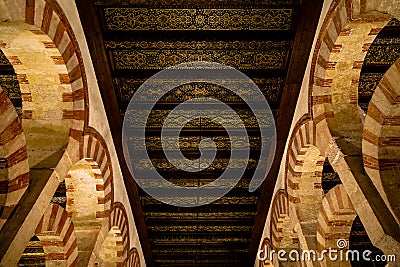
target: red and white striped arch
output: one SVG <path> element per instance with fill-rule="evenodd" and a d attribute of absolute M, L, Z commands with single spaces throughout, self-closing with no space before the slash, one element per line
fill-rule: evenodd
<path fill-rule="evenodd" d="M 55 0 L 27 0 L 25 1 L 19 1 L 13 4 L 6 2 L 6 11 L 13 14 L 11 17 L 17 20 L 24 18 L 24 22 L 38 28 L 30 30 L 33 34 L 38 35 L 38 39 L 46 39 L 48 37 L 49 41 L 42 41 L 44 49 L 47 50 L 46 54 L 53 55 L 52 49 L 57 49 L 60 56 L 50 56 L 54 62 L 55 69 L 59 71 L 58 75 L 59 85 L 63 87 L 69 87 L 70 89 L 59 95 L 60 107 L 64 103 L 71 103 L 72 108 L 67 108 L 62 110 L 62 116 L 61 120 L 72 121 L 72 126 L 69 132 L 70 140 L 67 150 L 69 157 L 73 162 L 79 160 L 75 152 L 76 146 L 82 137 L 86 125 L 88 121 L 88 113 L 87 82 L 82 57 L 76 37 L 62 9 Z M 32 67 L 17 68 L 21 63 L 18 55 L 10 54 L 15 50 L 11 50 L 5 53 L 8 58 L 12 58 L 11 62 L 16 68 L 19 84 L 30 85 L 29 77 L 24 73 L 24 69 Z M 35 99 L 30 92 L 26 92 L 22 94 L 22 102 L 29 108 L 23 107 L 23 118 L 29 120 L 35 117 L 35 110 L 32 110 Z M 60 179 L 64 178 L 61 172 L 68 170 L 62 170 L 58 167 L 60 174 Z M 62 64 L 65 68 L 58 68 Z M 13 5 L 22 5 L 17 8 Z M 46 38 L 42 38 L 39 36 L 46 36 Z M 6 27 L 13 27 L 11 24 Z"/>
<path fill-rule="evenodd" d="M 316 126 L 316 132 L 318 132 L 317 147 L 323 152 L 333 147 L 338 160 L 336 167 L 346 188 L 357 188 L 358 184 L 353 176 L 352 172 L 360 172 L 360 166 L 353 168 L 349 171 L 350 164 L 341 157 L 355 154 L 353 148 L 358 149 L 357 154 L 362 155 L 367 172 L 385 202 L 390 209 L 389 203 L 378 175 L 379 167 L 377 153 L 378 146 L 373 145 L 383 141 L 378 130 L 381 118 L 376 120 L 380 115 L 375 102 L 371 101 L 369 115 L 364 113 L 358 106 L 358 88 L 361 69 L 369 47 L 382 28 L 394 17 L 400 18 L 399 5 L 392 1 L 342 0 L 334 0 L 332 3 L 321 29 L 314 52 L 310 75 L 309 92 L 309 111 Z M 348 193 L 356 206 L 360 217 L 364 220 L 370 219 L 366 224 L 366 228 L 371 239 L 376 246 L 386 247 L 386 243 L 380 241 L 387 237 L 389 226 L 383 229 L 377 218 L 384 215 L 371 216 L 373 203 L 357 190 Z M 342 142 L 336 142 L 337 138 L 341 138 Z M 388 136 L 388 140 L 395 140 Z M 372 128 L 371 122 L 376 125 Z M 396 246 L 391 244 L 390 248 Z M 364 15 L 369 12 L 368 16 Z"/>
<path fill-rule="evenodd" d="M 283 237 L 282 234 L 283 227 L 282 229 L 283 220 L 287 219 L 289 214 L 288 206 L 288 202 L 287 195 L 283 189 L 280 189 L 276 194 L 272 206 L 271 210 L 270 229 L 270 234 L 271 244 L 272 248 L 277 249 L 279 248 L 279 245 Z"/>
<path fill-rule="evenodd" d="M 294 224 L 293 219 L 289 217 L 289 205 L 286 191 L 282 189 L 275 194 L 271 208 L 270 231 L 270 239 L 267 239 L 267 248 L 271 250 L 275 250 L 275 254 L 272 255 L 272 259 L 268 256 L 267 260 L 263 262 L 264 266 L 279 266 L 285 264 L 284 262 L 279 262 L 276 256 L 276 253 L 280 250 L 284 250 L 288 253 L 293 250 L 299 251 L 299 238 L 298 234 L 294 229 Z M 265 251 L 265 243 L 261 249 Z"/>
<path fill-rule="evenodd" d="M 59 179 L 63 179 L 72 163 L 78 160 L 78 156 L 76 152 L 76 147 L 82 137 L 83 130 L 88 120 L 87 99 L 87 84 L 82 59 L 77 41 L 70 25 L 62 10 L 55 0 L 26 0 L 28 1 L 5 2 L 6 13 L 13 13 L 11 17 L 18 21 L 22 20 L 28 24 L 37 26 L 39 30 L 32 30 L 32 33 L 39 35 L 47 35 L 52 41 L 43 43 L 45 49 L 57 49 L 62 56 L 54 59 L 55 65 L 64 65 L 68 72 L 59 74 L 60 85 L 69 85 L 73 90 L 60 96 L 60 102 L 72 102 L 73 110 L 63 110 L 62 119 L 74 121 L 69 132 L 70 140 L 66 152 L 55 170 Z M 16 114 L 7 99 L 4 91 L 0 89 L 0 114 L 2 123 L 0 127 L 0 153 L 4 154 L 8 160 L 7 167 L 2 166 L 2 170 L 6 170 L 8 178 L 1 182 L 0 193 L 4 200 L 1 208 L 0 229 L 6 220 L 28 185 L 29 177 L 29 171 L 28 158 L 25 137 Z M 10 59 L 10 63 L 15 67 L 22 64 L 17 55 L 5 54 Z M 17 73 L 19 84 L 30 84 L 26 74 L 22 73 Z M 22 94 L 22 102 L 29 105 L 33 100 L 31 93 Z M 26 109 L 22 113 L 23 119 L 32 119 L 32 110 Z M 7 27 L 13 27 L 13 24 L 7 24 Z"/>
<path fill-rule="evenodd" d="M 330 247 L 333 249 L 340 249 L 337 245 L 338 240 L 343 239 L 348 243 L 350 236 L 351 228 L 354 220 L 357 215 L 355 211 L 352 203 L 343 185 L 337 185 L 327 193 L 322 202 L 320 207 L 320 211 L 317 222 L 317 248 L 319 252 Z"/>
<path fill-rule="evenodd" d="M 288 206 L 289 214 L 293 225 L 301 226 L 296 229 L 297 235 L 310 237 L 316 235 L 315 228 L 320 204 L 322 200 L 322 171 L 324 162 L 324 158 L 319 150 L 315 145 L 316 139 L 315 132 L 315 126 L 313 122 L 308 116 L 303 116 L 298 122 L 294 128 L 291 136 L 289 140 L 286 164 L 286 175 L 285 186 L 288 196 Z M 311 238 L 297 240 L 301 243 L 301 248 L 306 250 L 315 246 L 315 239 Z"/>
<path fill-rule="evenodd" d="M 81 212 L 88 212 L 95 213 L 94 217 L 97 219 L 101 219 L 109 217 L 109 212 L 106 208 L 104 190 L 104 182 L 102 173 L 99 166 L 96 162 L 89 158 L 85 158 L 73 166 L 73 170 L 69 171 L 65 177 L 65 181 L 67 192 L 67 209 L 69 216 L 73 216 L 74 213 L 77 214 Z M 87 175 L 86 179 L 94 179 L 95 187 L 89 186 L 88 191 L 84 192 L 77 192 L 76 187 L 82 186 L 87 183 L 92 183 L 92 181 L 85 180 L 83 183 L 78 180 L 83 177 L 77 177 L 80 175 Z M 97 196 L 97 202 L 95 206 L 88 207 L 82 201 L 83 197 L 88 194 L 92 194 Z M 98 220 L 101 225 L 103 220 Z M 87 170 L 86 166 L 89 166 L 90 170 Z M 89 208 L 92 210 L 87 210 Z M 82 171 L 79 169 L 82 168 Z"/>
<path fill-rule="evenodd" d="M 140 267 L 140 261 L 139 254 L 136 248 L 132 248 L 129 253 L 129 257 L 126 262 L 126 265 L 124 266 L 131 267 Z"/>
<path fill-rule="evenodd" d="M 110 224 L 111 228 L 116 227 L 121 234 L 122 240 L 122 244 L 123 250 L 118 252 L 118 256 L 119 254 L 121 258 L 121 266 L 128 258 L 130 244 L 129 229 L 129 224 L 127 214 L 125 208 L 122 203 L 117 202 L 119 203 L 114 203 L 110 218 Z"/>
<path fill-rule="evenodd" d="M 335 109 L 339 104 L 342 106 L 348 105 L 353 107 L 354 112 L 358 112 L 357 105 L 357 92 L 361 68 L 368 48 L 383 26 L 390 20 L 391 16 L 380 12 L 371 13 L 365 18 L 361 18 L 363 14 L 377 9 L 383 1 L 351 0 L 334 0 L 331 5 L 320 32 L 314 52 L 309 87 L 309 112 L 312 116 L 315 123 L 317 125 L 326 118 L 333 118 L 340 110 Z M 331 125 L 336 131 L 340 129 L 337 126 Z M 345 91 L 339 92 L 345 85 Z M 354 114 L 356 118 L 358 114 Z M 348 117 L 352 114 L 347 114 Z"/>
<path fill-rule="evenodd" d="M 300 119 L 294 129 L 291 137 L 289 143 L 286 161 L 286 180 L 285 185 L 288 195 L 288 199 L 290 203 L 297 204 L 301 203 L 301 191 L 305 188 L 300 184 L 306 181 L 301 178 L 304 173 L 314 173 L 315 180 L 314 178 L 312 189 L 317 191 L 317 195 L 321 189 L 322 167 L 325 159 L 319 154 L 314 158 L 310 158 L 307 154 L 308 150 L 315 148 L 315 141 L 316 139 L 314 122 L 307 117 L 304 118 Z M 311 168 L 304 165 L 306 161 L 312 161 L 314 166 Z"/>
<path fill-rule="evenodd" d="M 0 230 L 6 221 L 28 186 L 29 180 L 29 166 L 26 145 L 26 138 L 16 111 L 5 91 L 0 88 L 0 158 L 2 158 L 4 162 L 0 162 Z"/>
<path fill-rule="evenodd" d="M 98 236 L 98 240 L 93 240 L 92 246 L 97 250 L 100 248 L 101 243 L 110 230 L 109 223 L 113 201 L 113 186 L 112 182 L 113 178 L 110 156 L 105 141 L 97 131 L 92 128 L 88 127 L 85 132 L 84 136 L 79 143 L 79 156 L 82 160 L 73 165 L 65 177 L 65 181 L 67 189 L 67 209 L 69 216 L 71 216 L 79 232 L 78 237 L 78 247 L 81 247 L 80 241 L 93 236 Z M 98 251 L 79 250 L 79 257 L 94 263 L 95 256 Z M 93 227 L 88 227 L 88 223 Z"/>
<path fill-rule="evenodd" d="M 384 198 L 387 205 L 391 207 L 398 218 L 400 218 L 400 199 L 398 195 L 399 190 L 400 142 L 400 60 L 399 58 L 388 70 L 378 85 L 370 102 L 364 125 L 362 147 L 364 167 L 367 173 L 380 193 Z"/>
<path fill-rule="evenodd" d="M 108 261 L 111 264 L 110 260 L 118 266 L 125 266 L 124 263 L 128 262 L 130 244 L 129 225 L 127 214 L 125 209 L 122 203 L 117 202 L 113 204 L 113 208 L 109 217 L 108 224 L 104 227 L 102 229 L 98 236 L 89 264 L 93 264 L 102 262 L 103 264 L 107 264 Z M 109 251 L 105 254 L 104 251 Z M 109 255 L 106 258 L 105 255 Z M 112 257 L 110 257 L 110 253 Z"/>
<path fill-rule="evenodd" d="M 69 101 L 73 102 L 73 111 L 65 111 L 64 117 L 73 119 L 74 123 L 70 133 L 71 138 L 80 141 L 84 127 L 88 119 L 87 101 L 87 84 L 86 77 L 83 65 L 83 61 L 77 41 L 72 29 L 66 17 L 61 8 L 55 0 L 27 0 L 26 13 L 26 23 L 34 25 L 41 29 L 43 33 L 49 36 L 54 43 L 47 45 L 56 47 L 59 51 L 62 57 L 58 60 L 64 63 L 67 69 L 66 75 L 60 73 L 60 82 L 64 84 L 70 84 L 73 92 L 63 95 L 63 101 L 67 102 Z"/>
<path fill-rule="evenodd" d="M 40 240 L 45 253 L 46 265 L 78 266 L 78 256 L 77 243 L 73 224 L 71 219 L 63 208 L 56 204 L 50 204 L 48 208 L 42 217 L 36 229 L 35 234 Z"/>
<path fill-rule="evenodd" d="M 105 141 L 99 133 L 95 129 L 88 127 L 85 132 L 83 139 L 80 144 L 80 158 L 89 159 L 95 162 L 101 173 L 102 180 L 102 184 L 96 187 L 97 191 L 104 191 L 104 198 L 98 202 L 104 205 L 104 212 L 98 213 L 97 217 L 107 218 L 110 215 L 113 201 L 113 179 L 111 158 Z"/>

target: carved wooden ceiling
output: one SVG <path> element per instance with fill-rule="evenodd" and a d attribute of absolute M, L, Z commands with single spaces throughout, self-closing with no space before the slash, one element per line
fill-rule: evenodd
<path fill-rule="evenodd" d="M 378 84 L 386 72 L 390 67 L 400 56 L 400 21 L 394 18 L 381 30 L 373 42 L 369 47 L 365 47 L 368 51 L 363 64 L 361 72 L 358 91 L 359 99 L 359 106 L 367 113 L 369 103 Z"/>
<path fill-rule="evenodd" d="M 299 0 L 254 0 L 250 1 L 240 0 L 157 0 L 153 1 L 135 0 L 110 0 L 94 1 L 76 0 L 82 23 L 91 53 L 100 88 L 127 188 L 146 260 L 147 266 L 253 266 L 268 208 L 288 133 L 323 1 Z M 183 129 L 180 142 L 183 154 L 188 158 L 199 158 L 198 144 L 202 138 L 209 137 L 216 142 L 218 149 L 217 157 L 211 166 L 200 174 L 189 175 L 175 169 L 163 155 L 160 140 L 160 132 L 163 119 L 177 104 L 195 97 L 214 97 L 230 105 L 242 118 L 250 136 L 251 146 L 250 162 L 241 163 L 248 167 L 240 182 L 231 192 L 221 199 L 208 205 L 196 208 L 179 208 L 160 203 L 137 188 L 130 175 L 123 158 L 121 136 L 121 122 L 130 99 L 140 85 L 158 71 L 177 64 L 190 61 L 210 61 L 225 64 L 242 71 L 258 85 L 272 109 L 278 129 L 278 147 L 273 167 L 263 186 L 251 194 L 248 190 L 250 178 L 258 161 L 260 145 L 260 134 L 254 121 L 254 117 L 242 100 L 226 90 L 214 85 L 197 83 L 181 86 L 164 96 L 154 108 L 148 122 L 146 142 L 153 164 L 165 178 L 179 185 L 196 186 L 215 180 L 223 170 L 229 160 L 230 147 L 241 140 L 228 141 L 227 133 L 219 124 L 209 120 L 194 120 Z"/>
<path fill-rule="evenodd" d="M 0 48 L 0 85 L 2 89 L 6 92 L 10 100 L 13 104 L 20 118 L 22 114 L 22 98 L 18 80 L 16 74 L 12 65 L 4 54 Z"/>
<path fill-rule="evenodd" d="M 228 1 L 208 1 L 207 4 L 196 1 L 159 1 L 147 5 L 141 1 L 129 1 L 129 4 L 123 4 L 123 1 L 110 1 L 97 2 L 98 10 L 100 15 L 104 34 L 104 43 L 113 74 L 113 79 L 122 114 L 133 94 L 141 84 L 153 74 L 163 69 L 180 63 L 194 61 L 205 61 L 216 62 L 228 65 L 242 71 L 254 80 L 263 92 L 271 105 L 277 108 L 286 73 L 287 64 L 294 37 L 293 20 L 295 8 L 299 5 L 298 0 L 272 1 Z M 193 88 L 189 90 L 193 93 Z"/>

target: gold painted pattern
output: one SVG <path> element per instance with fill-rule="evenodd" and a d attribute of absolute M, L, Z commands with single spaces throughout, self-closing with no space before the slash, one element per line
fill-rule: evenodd
<path fill-rule="evenodd" d="M 212 248 L 208 249 L 203 246 L 202 245 L 201 252 L 202 254 L 211 253 L 232 253 L 232 249 L 228 247 L 226 248 L 218 248 L 220 249 Z M 170 247 L 172 248 L 164 247 L 162 248 L 164 249 L 157 249 L 159 248 L 154 249 L 154 253 L 157 254 L 166 254 L 170 255 L 176 252 L 176 247 Z M 186 247 L 182 249 L 179 249 L 185 252 L 183 253 L 190 253 L 195 255 L 195 254 L 199 252 L 199 250 L 195 248 Z M 246 249 L 236 249 L 235 247 L 235 254 L 242 253 L 246 253 L 249 251 Z M 232 264 L 229 260 L 227 263 Z M 230 240 L 226 240 L 227 243 Z M 201 261 L 204 263 L 205 261 L 206 260 Z M 165 260 L 161 262 L 165 263 Z M 174 263 L 177 263 L 175 262 L 171 261 Z"/>
<path fill-rule="evenodd" d="M 189 9 L 184 8 L 166 9 L 144 8 L 110 8 L 106 7 L 104 11 L 106 26 L 107 30 L 289 30 L 292 23 L 293 9 L 196 9 L 193 8 Z"/>
<path fill-rule="evenodd" d="M 396 19 L 392 19 L 380 32 L 371 45 L 368 50 L 365 58 L 360 76 L 358 88 L 358 94 L 359 98 L 358 105 L 367 113 L 369 103 L 381 79 L 390 66 L 400 57 L 400 21 Z"/>
<path fill-rule="evenodd" d="M 154 0 L 150 1 L 146 0 L 100 0 L 95 3 L 101 5 L 130 5 L 157 6 L 161 5 L 174 6 L 216 6 L 239 5 L 243 5 L 247 6 L 251 5 L 257 5 L 273 7 L 278 6 L 293 6 L 299 4 L 299 0 L 237 0 L 172 0 Z"/>
<path fill-rule="evenodd" d="M 190 235 L 186 234 L 176 234 L 175 236 L 171 234 L 172 235 L 164 236 L 164 238 L 157 238 L 152 241 L 156 244 L 169 244 L 174 243 L 172 244 L 180 243 L 193 244 L 197 244 L 199 240 L 197 237 L 190 237 Z M 219 244 L 223 242 L 248 242 L 250 238 L 246 238 L 234 237 L 235 236 L 230 237 L 225 234 L 224 235 L 220 237 L 216 236 L 211 236 L 207 238 L 207 242 L 208 244 L 213 243 L 217 243 Z"/>
<path fill-rule="evenodd" d="M 291 42 L 287 41 L 171 41 L 164 40 L 160 41 L 106 41 L 104 46 L 108 49 L 158 49 L 162 50 L 169 49 L 190 49 L 194 50 L 205 49 L 228 50 L 236 50 L 240 49 L 247 50 L 277 50 L 285 49 L 290 48 Z"/>
<path fill-rule="evenodd" d="M 159 102 L 170 102 L 179 103 L 190 100 L 197 97 L 211 97 L 216 98 L 225 103 L 240 102 L 244 100 L 236 96 L 229 91 L 216 85 L 203 83 L 190 83 L 177 88 L 181 90 L 174 89 L 172 94 L 162 95 L 162 90 L 148 90 L 147 92 L 146 99 L 150 99 L 154 100 L 162 98 Z M 276 103 L 278 99 L 279 90 L 283 87 L 284 81 L 282 77 L 272 77 L 270 78 L 254 78 L 252 79 L 256 84 L 264 95 L 266 99 L 270 103 Z M 129 102 L 138 89 L 147 79 L 125 78 L 114 78 L 114 84 L 119 92 L 120 98 L 123 102 Z M 254 101 L 255 100 L 254 90 L 250 90 L 250 88 L 246 88 L 247 82 L 239 88 L 239 94 L 244 98 Z M 226 87 L 233 83 L 238 84 L 239 80 L 226 81 Z M 160 80 L 159 83 L 162 88 L 164 81 Z M 168 83 L 172 83 L 171 79 Z"/>
<path fill-rule="evenodd" d="M 385 73 L 362 73 L 360 76 L 359 88 L 358 92 L 359 96 L 361 96 L 366 97 L 364 96 L 372 97 L 373 94 L 384 74 Z"/>
<path fill-rule="evenodd" d="M 197 61 L 205 61 L 221 63 L 238 69 L 284 69 L 287 55 L 287 50 L 281 50 L 262 51 L 256 50 L 172 50 L 112 50 L 110 53 L 116 70 L 124 70 L 147 69 L 161 70 L 181 63 Z"/>
<path fill-rule="evenodd" d="M 13 66 L 11 64 L 5 55 L 0 48 L 0 65 L 11 66 L 9 67 Z"/>
<path fill-rule="evenodd" d="M 147 151 L 158 151 L 175 149 L 179 145 L 180 149 L 184 149 L 186 151 L 197 151 L 201 137 L 199 136 L 181 136 L 179 139 L 178 145 L 175 138 L 168 137 L 164 137 L 164 146 L 162 146 L 161 137 L 157 136 L 149 136 L 145 138 Z M 211 136 L 210 139 L 214 141 L 217 149 L 230 151 L 231 148 L 238 149 L 243 149 L 247 148 L 247 143 L 245 137 L 235 136 L 228 137 L 222 136 Z M 261 138 L 256 136 L 249 136 L 250 149 L 256 149 L 260 147 Z M 143 140 L 139 138 L 134 138 L 132 137 L 128 139 L 129 146 L 133 147 L 138 147 Z M 205 145 L 204 148 L 208 148 Z"/>
<path fill-rule="evenodd" d="M 2 89 L 6 91 L 7 94 L 10 99 L 14 99 L 16 98 L 21 99 L 21 92 L 19 87 L 19 83 L 16 75 L 1 75 L 0 73 L 0 85 Z"/>
<path fill-rule="evenodd" d="M 181 170 L 187 169 L 193 166 L 188 166 L 184 161 L 171 159 L 171 161 L 164 159 L 152 159 L 151 161 L 147 160 L 143 160 L 135 165 L 137 169 L 141 170 L 145 170 L 150 169 L 154 167 L 159 170 L 165 171 L 165 172 L 169 171 L 176 172 L 178 167 Z M 256 169 L 258 161 L 254 159 L 245 160 L 239 159 L 220 158 L 222 159 L 215 158 L 212 164 L 205 170 L 210 171 L 216 171 L 225 170 L 229 163 L 230 169 Z"/>
<path fill-rule="evenodd" d="M 182 178 L 181 174 L 176 176 L 180 176 L 176 178 L 171 178 L 167 177 L 169 182 L 179 186 L 195 187 L 200 186 L 206 185 L 210 185 L 210 182 L 214 181 L 217 178 L 211 179 L 200 179 L 202 180 L 190 179 Z M 233 186 L 235 187 L 233 188 L 238 188 L 248 190 L 250 181 L 246 179 L 241 179 L 236 185 L 232 183 L 226 182 L 221 182 L 217 184 L 224 187 Z M 146 181 L 149 187 L 154 188 L 165 188 L 165 186 L 164 185 L 160 185 L 158 181 L 154 180 L 155 181 L 148 180 Z M 171 177 L 171 174 L 167 175 Z"/>
<path fill-rule="evenodd" d="M 201 231 L 208 232 L 221 232 L 230 231 L 237 232 L 250 231 L 252 228 L 252 226 L 230 226 L 228 225 L 223 227 L 219 226 L 196 225 L 192 226 L 186 226 L 182 225 L 172 226 L 161 225 L 159 226 L 149 226 L 148 229 L 152 231 L 174 232 L 184 232 L 182 231 L 193 232 Z"/>
<path fill-rule="evenodd" d="M 258 123 L 256 118 L 253 114 L 251 110 L 243 109 L 239 109 L 235 111 L 240 118 L 240 121 L 228 111 L 208 110 L 201 112 L 196 112 L 196 114 L 199 119 L 191 120 L 186 124 L 185 128 L 190 129 L 197 129 L 204 128 L 202 129 L 221 128 L 222 121 L 226 126 L 224 127 L 233 129 L 238 128 L 243 124 L 247 128 L 258 128 Z M 152 110 L 147 121 L 147 129 L 158 129 L 163 127 L 166 118 L 171 111 L 172 110 Z M 193 111 L 182 111 L 177 115 L 170 115 L 170 123 L 168 128 L 181 128 L 180 121 L 188 119 L 193 117 Z M 126 114 L 128 123 L 130 127 L 137 127 L 139 123 L 140 118 L 144 116 L 146 112 L 129 110 Z M 264 127 L 271 126 L 274 118 L 266 114 L 262 116 L 259 116 L 260 124 Z M 206 117 L 211 116 L 215 118 L 214 120 L 206 119 L 199 120 Z"/>
<path fill-rule="evenodd" d="M 6 93 L 8 97 L 12 103 L 17 113 L 20 118 L 22 117 L 22 97 L 20 88 L 18 80 L 16 74 L 12 74 L 2 75 L 0 73 L 0 86 Z"/>
<path fill-rule="evenodd" d="M 189 219 L 209 219 L 218 220 L 221 218 L 251 218 L 257 213 L 255 212 L 221 212 L 199 213 L 183 213 L 163 212 L 144 212 L 144 215 L 149 219 L 157 219 L 162 218 L 167 220 L 170 219 L 182 220 Z"/>
<path fill-rule="evenodd" d="M 365 63 L 364 64 L 370 65 L 374 65 L 389 66 L 395 62 L 399 57 L 400 53 L 400 45 L 398 42 L 397 44 L 387 45 L 372 45 L 369 50 L 365 59 Z"/>
<path fill-rule="evenodd" d="M 231 197 L 226 197 L 226 196 L 222 198 L 214 202 L 213 201 L 213 205 L 221 205 L 219 204 L 226 205 L 255 205 L 259 197 L 255 196 L 239 197 L 235 196 Z M 144 196 L 146 197 L 141 197 L 141 198 L 145 205 L 149 204 L 156 205 L 162 204 L 162 203 L 149 196 Z"/>

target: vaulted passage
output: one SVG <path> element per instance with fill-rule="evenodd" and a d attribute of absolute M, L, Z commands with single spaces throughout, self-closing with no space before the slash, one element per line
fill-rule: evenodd
<path fill-rule="evenodd" d="M 268 125 L 276 123 L 283 125 L 277 134 L 283 139 L 287 138 L 289 124 L 295 104 L 295 97 L 287 95 L 290 90 L 300 90 L 301 77 L 295 72 L 305 68 L 306 57 L 296 61 L 291 57 L 302 49 L 310 49 L 316 16 L 301 12 L 301 0 L 273 1 L 162 1 L 151 2 L 103 0 L 89 6 L 77 2 L 82 20 L 86 20 L 84 30 L 92 46 L 92 57 L 101 56 L 101 64 L 95 64 L 96 72 L 102 72 L 100 89 L 110 106 L 106 110 L 111 121 L 115 122 L 114 139 L 121 143 L 122 120 L 126 117 L 130 128 L 135 129 L 144 113 L 127 111 L 129 102 L 141 85 L 153 75 L 166 68 L 188 62 L 213 62 L 223 64 L 243 72 L 257 85 L 272 111 L 269 117 L 264 118 Z M 229 167 L 245 170 L 240 180 L 230 192 L 220 199 L 207 205 L 193 208 L 179 207 L 164 204 L 142 191 L 128 193 L 136 206 L 133 210 L 140 225 L 147 228 L 142 236 L 149 241 L 147 259 L 153 258 L 155 266 L 240 266 L 251 265 L 251 260 L 255 255 L 266 215 L 261 203 L 271 201 L 273 186 L 249 193 L 249 185 L 260 159 L 260 151 L 262 144 L 260 125 L 245 99 L 254 99 L 258 97 L 245 87 L 239 89 L 240 94 L 235 94 L 224 86 L 196 81 L 177 86 L 166 94 L 156 88 L 145 93 L 147 98 L 158 100 L 147 119 L 145 145 L 151 162 L 133 164 L 133 168 L 146 172 L 154 166 L 165 179 L 176 185 L 188 187 L 199 187 L 213 183 Z M 167 116 L 180 104 L 196 98 L 211 98 L 219 100 L 233 109 L 243 123 L 250 142 L 250 160 L 239 158 L 231 159 L 231 149 L 244 149 L 245 138 L 231 138 L 228 132 L 239 130 L 235 119 L 210 106 L 199 112 L 203 115 L 186 122 L 180 132 L 179 141 L 166 138 L 166 142 L 161 141 L 161 133 Z M 204 140 L 213 141 L 217 150 L 215 159 L 205 169 L 201 163 L 201 150 L 210 144 Z M 199 108 L 193 103 L 193 109 L 172 117 L 169 127 L 175 130 L 189 116 Z M 186 159 L 167 157 L 164 152 L 177 146 Z M 188 171 L 187 160 L 199 160 L 198 172 Z M 143 140 L 129 139 L 123 140 L 134 151 Z M 303 27 L 310 27 L 310 36 L 301 35 Z M 300 17 L 310 19 L 309 24 L 297 23 Z M 133 183 L 129 173 L 125 172 L 126 183 Z M 94 27 L 101 31 L 101 35 L 92 36 Z M 278 148 L 277 156 L 284 152 L 282 143 Z M 119 154 L 119 160 L 124 164 L 123 155 Z M 155 182 L 154 188 L 162 186 Z M 224 81 L 225 85 L 235 80 Z M 321 7 L 316 3 L 315 10 Z M 205 118 L 213 115 L 215 119 Z M 271 172 L 279 171 L 277 167 Z"/>
<path fill-rule="evenodd" d="M 111 69 L 113 85 L 117 96 L 119 109 L 122 115 L 129 116 L 132 128 L 136 125 L 141 113 L 130 114 L 125 112 L 130 100 L 141 84 L 157 72 L 177 64 L 194 61 L 205 61 L 221 63 L 242 71 L 256 83 L 271 107 L 275 117 L 277 116 L 295 32 L 294 16 L 299 5 L 298 1 L 271 2 L 259 1 L 252 3 L 244 1 L 225 2 L 218 1 L 182 3 L 178 2 L 145 4 L 135 0 L 128 4 L 118 5 L 117 1 L 99 1 L 96 6 L 102 24 L 104 46 Z M 233 131 L 238 130 L 234 120 L 212 108 L 202 111 L 203 115 L 218 115 L 222 118 L 217 121 L 202 117 L 188 122 L 180 132 L 179 147 L 186 159 L 195 160 L 200 157 L 199 143 L 207 137 L 215 143 L 218 151 L 216 157 L 209 167 L 197 173 L 179 170 L 177 166 L 185 168 L 185 162 L 174 158 L 167 159 L 162 150 L 174 149 L 174 140 L 168 140 L 165 148 L 161 141 L 161 131 L 166 117 L 176 106 L 185 101 L 202 97 L 217 99 L 229 105 L 241 118 L 249 135 L 251 147 L 249 163 L 243 159 L 233 159 L 233 168 L 247 168 L 242 178 L 233 190 L 222 198 L 208 205 L 195 208 L 176 207 L 161 203 L 140 190 L 140 198 L 154 260 L 157 266 L 243 266 L 250 245 L 251 233 L 254 225 L 260 189 L 249 194 L 249 184 L 259 160 L 261 144 L 261 135 L 255 116 L 243 100 L 243 96 L 250 98 L 256 97 L 250 89 L 241 88 L 242 96 L 235 94 L 228 89 L 214 84 L 194 82 L 177 87 L 165 95 L 159 92 L 148 92 L 148 99 L 160 99 L 154 107 L 147 122 L 146 143 L 151 162 L 165 179 L 179 186 L 196 187 L 206 185 L 218 178 L 228 166 L 232 148 L 239 149 L 245 142 L 244 138 L 229 139 L 226 127 Z M 170 128 L 179 128 L 179 123 L 186 118 L 184 114 L 172 118 Z M 129 146 L 136 147 L 138 140 L 130 140 Z M 144 164 L 135 167 L 145 169 L 149 166 Z M 197 113 L 195 107 L 186 115 Z M 233 81 L 224 81 L 227 85 Z"/>

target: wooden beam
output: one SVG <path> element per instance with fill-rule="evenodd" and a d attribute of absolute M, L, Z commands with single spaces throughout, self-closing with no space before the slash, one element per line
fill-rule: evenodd
<path fill-rule="evenodd" d="M 153 31 L 148 30 L 128 31 L 118 31 L 112 30 L 104 33 L 104 41 L 155 41 L 159 40 L 194 41 L 202 41 L 206 40 L 213 41 L 235 41 L 239 40 L 246 41 L 246 40 L 250 41 L 254 40 L 255 35 L 259 41 L 291 41 L 294 37 L 294 32 L 287 30 L 274 31 L 268 30 L 264 30 L 220 31 L 209 30 L 205 31 L 185 30 L 175 30 Z"/>
<path fill-rule="evenodd" d="M 112 136 L 125 184 L 136 226 L 147 267 L 154 266 L 153 258 L 147 231 L 141 205 L 137 186 L 129 171 L 125 161 L 122 147 L 122 121 L 115 92 L 113 86 L 111 71 L 109 67 L 107 56 L 103 43 L 103 33 L 101 29 L 100 20 L 95 4 L 95 0 L 75 0 L 76 4 L 91 56 L 99 87 L 106 113 Z"/>
<path fill-rule="evenodd" d="M 277 146 L 274 161 L 271 170 L 268 175 L 261 188 L 261 195 L 258 202 L 257 214 L 245 266 L 254 266 L 254 264 L 268 213 L 268 207 L 271 202 L 281 163 L 283 159 L 284 151 L 288 137 L 303 79 L 306 74 L 306 67 L 310 56 L 313 43 L 324 0 L 303 0 L 301 6 L 296 12 L 295 24 L 296 28 L 296 33 L 284 88 L 280 105 L 280 114 L 277 120 Z"/>

